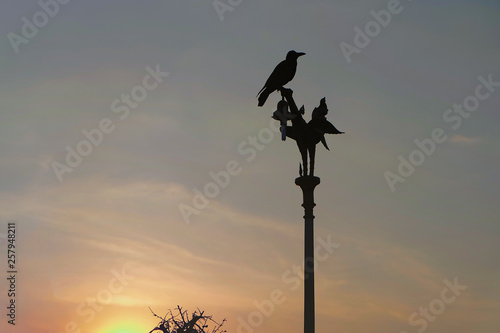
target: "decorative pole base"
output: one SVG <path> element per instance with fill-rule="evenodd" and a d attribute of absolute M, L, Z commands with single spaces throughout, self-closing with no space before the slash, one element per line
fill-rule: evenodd
<path fill-rule="evenodd" d="M 315 310 L 314 287 L 314 273 L 315 269 L 314 264 L 314 227 L 313 223 L 314 219 L 313 210 L 315 206 L 314 199 L 314 189 L 320 182 L 320 178 L 313 176 L 302 176 L 295 179 L 295 184 L 301 187 L 303 194 L 303 205 L 305 213 L 304 218 L 305 224 L 304 241 L 305 245 L 304 266 L 304 333 L 315 333 Z"/>
<path fill-rule="evenodd" d="M 314 198 L 314 190 L 317 185 L 320 184 L 320 178 L 315 176 L 302 176 L 295 179 L 295 184 L 302 188 L 303 196 L 303 202 L 302 207 L 304 207 L 305 213 L 304 219 L 310 218 L 314 219 L 313 212 L 313 208 L 315 207 Z"/>

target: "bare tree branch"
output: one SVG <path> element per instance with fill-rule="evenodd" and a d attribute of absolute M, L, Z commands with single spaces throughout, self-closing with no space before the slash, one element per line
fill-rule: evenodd
<path fill-rule="evenodd" d="M 178 304 L 175 313 L 170 309 L 164 317 L 158 315 L 148 306 L 153 316 L 160 319 L 159 324 L 152 330 L 149 333 L 156 331 L 160 331 L 164 333 L 226 333 L 226 331 L 220 329 L 226 321 L 225 317 L 221 323 L 219 323 L 212 318 L 213 317 L 204 315 L 204 311 L 202 311 L 198 308 L 194 311 L 190 317 L 187 310 L 183 310 Z M 207 322 L 214 324 L 210 331 L 210 326 Z"/>

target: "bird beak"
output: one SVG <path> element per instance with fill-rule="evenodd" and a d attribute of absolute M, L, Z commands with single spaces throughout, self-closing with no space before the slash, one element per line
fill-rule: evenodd
<path fill-rule="evenodd" d="M 297 57 L 299 57 L 304 55 L 307 53 L 299 52 L 297 53 Z"/>

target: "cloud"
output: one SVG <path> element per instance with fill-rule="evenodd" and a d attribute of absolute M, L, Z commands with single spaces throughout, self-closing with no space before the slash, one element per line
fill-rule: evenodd
<path fill-rule="evenodd" d="M 450 141 L 454 143 L 463 144 L 474 144 L 482 142 L 482 139 L 477 137 L 473 138 L 474 137 L 469 137 L 461 135 L 455 135 L 451 137 Z"/>

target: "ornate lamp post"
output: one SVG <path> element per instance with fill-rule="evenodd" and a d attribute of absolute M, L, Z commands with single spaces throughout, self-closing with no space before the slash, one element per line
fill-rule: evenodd
<path fill-rule="evenodd" d="M 314 217 L 313 210 L 315 206 L 314 199 L 314 190 L 320 182 L 320 178 L 314 176 L 315 156 L 316 146 L 320 141 L 329 151 L 329 149 L 324 137 L 325 134 L 344 134 L 337 130 L 330 122 L 326 120 L 326 115 L 328 111 L 325 97 L 320 101 L 320 105 L 313 110 L 311 121 L 307 122 L 302 118 L 304 108 L 298 109 L 293 98 L 293 90 L 285 88 L 280 88 L 283 99 L 278 104 L 277 110 L 273 114 L 273 118 L 281 122 L 281 126 L 282 138 L 289 137 L 295 140 L 301 154 L 302 160 L 299 169 L 299 177 L 295 179 L 295 184 L 301 188 L 303 194 L 304 220 L 305 225 L 304 242 L 304 333 L 315 333 L 315 317 L 314 266 Z M 293 126 L 285 126 L 290 119 Z"/>
<path fill-rule="evenodd" d="M 314 189 L 320 182 L 320 178 L 314 176 L 315 157 L 316 145 L 320 142 L 329 150 L 324 134 L 343 134 L 330 123 L 326 118 L 328 111 L 325 98 L 321 99 L 320 105 L 313 110 L 311 119 L 308 123 L 303 119 L 304 107 L 299 110 L 293 98 L 293 90 L 282 87 L 295 77 L 297 63 L 297 59 L 306 53 L 292 51 L 288 52 L 286 59 L 278 64 L 259 93 L 259 106 L 263 106 L 270 94 L 277 90 L 281 91 L 282 99 L 278 104 L 277 108 L 272 117 L 280 122 L 280 127 L 283 142 L 288 137 L 295 140 L 301 154 L 302 162 L 299 168 L 299 177 L 295 179 L 295 184 L 301 187 L 303 194 L 304 220 L 305 224 L 304 243 L 305 247 L 304 260 L 304 333 L 315 333 L 314 264 L 314 219 L 313 210 L 315 206 L 314 199 Z M 291 119 L 292 126 L 286 126 Z"/>

